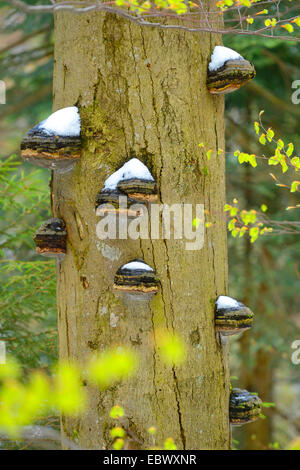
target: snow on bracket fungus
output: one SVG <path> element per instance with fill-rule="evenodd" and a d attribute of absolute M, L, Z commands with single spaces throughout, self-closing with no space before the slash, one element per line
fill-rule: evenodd
<path fill-rule="evenodd" d="M 237 388 L 233 388 L 230 394 L 229 409 L 230 423 L 233 425 L 240 425 L 252 422 L 259 418 L 261 413 L 262 403 L 261 399 L 256 395 L 244 390 Z"/>
<path fill-rule="evenodd" d="M 220 46 L 216 46 L 211 57 L 211 60 L 208 67 L 207 86 L 210 93 L 215 94 L 222 94 L 232 92 L 244 85 L 249 81 L 254 78 L 256 74 L 254 66 L 235 51 L 226 47 Z"/>
<path fill-rule="evenodd" d="M 219 296 L 215 304 L 215 329 L 219 332 L 226 336 L 236 334 L 241 332 L 252 327 L 253 323 L 253 319 L 254 315 L 252 311 L 242 303 L 237 301 L 237 300 L 227 296 Z"/>
<path fill-rule="evenodd" d="M 141 259 L 135 259 L 121 266 L 117 271 L 115 275 L 113 289 L 119 292 L 136 296 L 137 294 L 142 299 L 148 299 L 158 292 L 159 280 L 153 269 Z"/>
<path fill-rule="evenodd" d="M 67 234 L 65 224 L 63 220 L 58 218 L 51 218 L 44 222 L 40 228 L 36 232 L 34 236 L 34 240 L 36 245 L 36 251 L 40 254 L 44 256 L 50 257 L 54 257 L 60 260 L 63 258 L 66 252 L 66 248 Z"/>
<path fill-rule="evenodd" d="M 96 214 L 102 216 L 112 212 L 119 214 L 126 214 L 130 217 L 136 217 L 140 215 L 140 211 L 129 207 L 134 204 L 141 204 L 153 202 L 157 199 L 157 187 L 154 179 L 146 166 L 137 158 L 133 158 L 127 162 L 118 170 L 105 180 L 103 189 L 98 193 L 96 201 Z"/>
<path fill-rule="evenodd" d="M 40 123 L 30 130 L 23 139 L 21 143 L 21 155 L 24 160 L 37 165 L 61 172 L 67 171 L 73 168 L 75 162 L 80 158 L 81 152 L 81 139 L 80 135 L 81 129 L 81 123 L 78 108 L 74 106 L 58 110 L 52 114 L 45 120 Z"/>

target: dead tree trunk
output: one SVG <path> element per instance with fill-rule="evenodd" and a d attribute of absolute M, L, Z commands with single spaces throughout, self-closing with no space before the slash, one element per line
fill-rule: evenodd
<path fill-rule="evenodd" d="M 65 220 L 68 233 L 67 255 L 57 268 L 57 291 L 60 357 L 82 360 L 92 351 L 120 344 L 132 346 L 140 356 L 140 365 L 135 377 L 103 392 L 90 388 L 91 403 L 88 412 L 78 420 L 63 419 L 64 432 L 70 437 L 75 429 L 84 448 L 110 448 L 109 430 L 112 424 L 108 416 L 110 408 L 117 403 L 125 407 L 127 427 L 145 447 L 150 445 L 147 429 L 152 425 L 158 428 L 157 443 L 161 444 L 166 437 L 173 437 L 179 449 L 228 449 L 230 445 L 228 409 L 229 390 L 226 342 L 222 344 L 214 329 L 214 302 L 217 296 L 227 292 L 227 260 L 226 229 L 223 214 L 225 199 L 225 169 L 224 156 L 214 156 L 208 161 L 198 143 L 203 142 L 216 153 L 218 148 L 224 148 L 223 97 L 209 95 L 206 86 L 207 67 L 213 47 L 221 42 L 220 36 L 206 33 L 191 34 L 184 32 L 140 27 L 110 14 L 73 15 L 68 13 L 58 13 L 55 22 L 55 44 L 54 109 L 76 104 L 81 109 L 83 149 L 80 161 L 72 172 L 54 175 L 52 197 L 53 214 Z M 161 203 L 203 203 L 212 226 L 206 229 L 203 250 L 187 251 L 183 240 L 99 240 L 96 235 L 95 199 L 106 178 L 134 155 L 146 164 L 156 179 Z M 135 258 L 141 258 L 155 269 L 161 281 L 161 289 L 148 306 L 128 307 L 114 295 L 111 289 L 117 268 Z M 150 336 L 157 327 L 163 327 L 182 335 L 188 347 L 188 356 L 184 365 L 171 368 L 162 363 Z M 207 1 L 211 8 L 215 1 Z"/>

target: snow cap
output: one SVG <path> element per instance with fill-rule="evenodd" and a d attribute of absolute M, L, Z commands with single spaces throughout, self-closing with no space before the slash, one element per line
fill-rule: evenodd
<path fill-rule="evenodd" d="M 213 53 L 211 56 L 211 60 L 208 67 L 210 72 L 213 72 L 217 70 L 223 66 L 228 60 L 232 60 L 243 59 L 243 57 L 237 52 L 232 49 L 222 46 L 216 46 L 214 49 Z"/>
<path fill-rule="evenodd" d="M 39 129 L 48 134 L 52 135 L 56 135 L 64 137 L 75 137 L 80 136 L 81 128 L 81 124 L 79 112 L 77 107 L 73 106 L 60 109 L 52 114 L 45 120 L 41 122 L 38 126 Z"/>
<path fill-rule="evenodd" d="M 104 184 L 104 190 L 115 190 L 119 182 L 122 181 L 132 179 L 137 179 L 154 181 L 153 177 L 148 169 L 141 161 L 136 158 L 133 158 L 127 162 L 118 170 L 114 173 L 108 178 L 106 180 Z"/>

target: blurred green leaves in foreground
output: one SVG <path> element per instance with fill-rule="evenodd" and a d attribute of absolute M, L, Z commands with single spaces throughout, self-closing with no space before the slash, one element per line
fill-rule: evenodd
<path fill-rule="evenodd" d="M 135 372 L 138 366 L 138 355 L 131 349 L 119 346 L 93 355 L 84 363 L 80 365 L 69 362 L 60 362 L 53 370 L 51 376 L 40 370 L 31 371 L 24 379 L 21 366 L 15 360 L 11 359 L 0 365 L 0 432 L 4 433 L 13 439 L 18 439 L 23 427 L 33 424 L 47 414 L 56 414 L 60 412 L 67 416 L 77 416 L 88 407 L 88 397 L 86 385 L 95 386 L 102 390 L 112 386 L 121 381 L 130 378 Z M 169 333 L 164 329 L 153 333 L 159 342 L 158 352 L 163 362 L 172 366 L 182 363 L 185 353 L 185 346 L 182 340 L 177 335 Z M 110 416 L 113 420 L 123 418 L 124 410 L 117 404 L 111 411 Z M 112 437 L 117 440 L 115 448 L 122 448 L 123 434 L 115 430 Z M 167 449 L 174 448 L 175 444 L 167 439 L 166 443 Z M 155 428 L 151 428 L 151 435 L 155 434 Z"/>
<path fill-rule="evenodd" d="M 0 365 L 0 430 L 12 438 L 18 438 L 22 427 L 30 425 L 48 413 L 55 413 L 60 412 L 68 416 L 75 416 L 87 408 L 88 402 L 85 386 L 87 382 L 94 384 L 99 383 L 101 388 L 109 387 L 118 381 L 129 377 L 135 371 L 136 357 L 132 351 L 124 348 L 113 349 L 90 359 L 88 363 L 81 366 L 68 362 L 60 362 L 55 368 L 51 377 L 43 372 L 39 371 L 32 371 L 24 383 L 20 367 L 14 360 L 9 360 L 6 364 Z"/>

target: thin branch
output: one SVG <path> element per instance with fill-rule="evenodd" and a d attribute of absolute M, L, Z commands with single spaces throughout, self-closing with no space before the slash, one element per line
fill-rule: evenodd
<path fill-rule="evenodd" d="M 80 2 L 73 1 L 46 5 L 29 5 L 21 0 L 7 0 L 12 6 L 26 13 L 55 13 L 65 11 L 69 11 L 76 14 L 89 13 L 95 11 L 101 11 L 114 14 L 126 19 L 140 26 L 154 27 L 167 30 L 180 30 L 190 32 L 204 32 L 224 34 L 238 34 L 247 36 L 252 35 L 269 38 L 278 38 L 285 40 L 300 41 L 300 37 L 294 36 L 274 35 L 272 27 L 266 26 L 254 31 L 243 29 L 242 24 L 239 22 L 241 29 L 239 30 L 235 27 L 224 29 L 213 28 L 212 23 L 206 26 L 201 26 L 191 27 L 180 24 L 163 24 L 158 22 L 154 22 L 146 20 L 147 14 L 139 14 L 131 13 L 123 9 L 112 6 L 108 3 L 84 1 Z M 280 19 L 277 24 L 277 26 L 293 20 L 294 18 Z M 181 16 L 177 18 L 188 19 L 189 14 Z M 240 21 L 246 20 L 247 16 L 243 16 Z M 273 4 L 273 1 L 267 1 L 268 4 Z M 220 15 L 220 12 L 214 12 L 215 15 Z M 280 14 L 280 18 L 288 13 Z M 161 16 L 167 16 L 162 11 Z M 152 13 L 148 12 L 148 17 Z M 233 19 L 232 21 L 237 21 Z"/>

